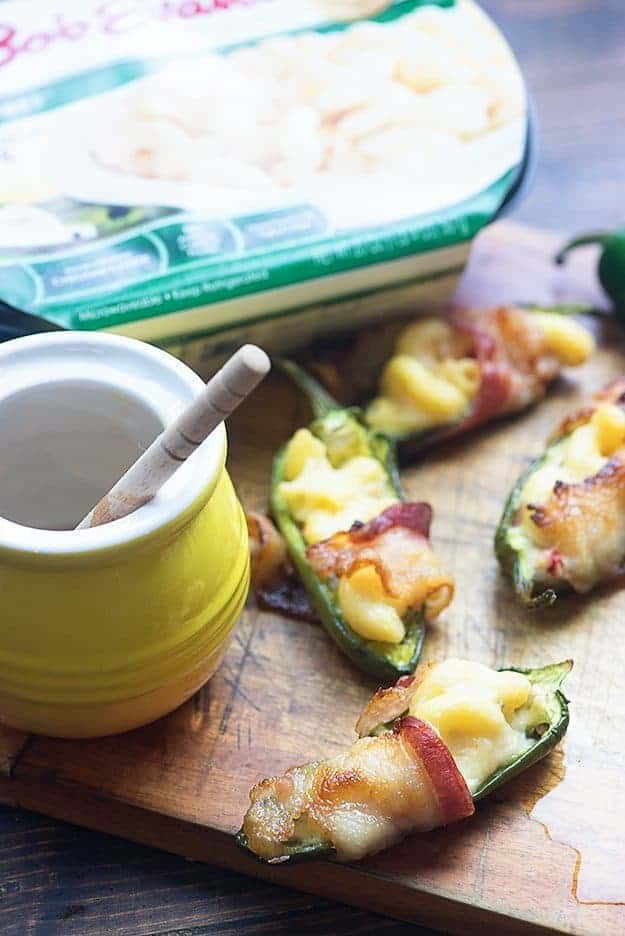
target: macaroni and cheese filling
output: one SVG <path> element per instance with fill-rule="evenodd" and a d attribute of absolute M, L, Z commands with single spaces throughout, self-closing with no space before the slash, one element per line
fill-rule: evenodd
<path fill-rule="evenodd" d="M 336 466 L 330 461 L 326 445 L 306 428 L 297 431 L 288 445 L 284 466 L 284 480 L 279 489 L 295 520 L 301 525 L 306 543 L 311 544 L 327 538 L 340 531 L 348 529 L 357 521 L 366 522 L 398 500 L 389 483 L 388 477 L 381 463 L 369 454 L 357 454 Z"/>
<path fill-rule="evenodd" d="M 367 420 L 375 429 L 398 435 L 455 422 L 461 418 L 478 392 L 480 383 L 480 364 L 471 354 L 472 337 L 459 333 L 445 319 L 425 318 L 410 325 L 401 332 L 396 345 L 395 353 L 384 369 L 380 383 L 380 395 L 370 403 L 366 413 Z"/>
<path fill-rule="evenodd" d="M 189 60 L 175 60 L 114 97 L 105 131 L 99 124 L 91 131 L 90 148 L 98 163 L 115 171 L 148 179 L 254 189 L 317 185 L 326 178 L 350 180 L 377 175 L 394 181 L 398 176 L 447 180 L 452 166 L 472 164 L 465 151 L 485 152 L 479 141 L 515 137 L 526 110 L 522 77 L 501 36 L 473 3 L 458 2 L 447 9 L 418 8 L 387 22 L 360 21 L 339 29 L 296 29 L 255 42 L 244 42 L 226 54 L 193 54 Z M 388 4 L 372 1 L 362 4 L 349 3 L 348 19 L 379 11 Z M 293 23 L 306 22 L 317 4 L 285 4 L 301 8 Z M 267 10 L 265 28 L 277 28 L 277 11 Z M 326 0 L 327 16 L 339 14 Z"/>
<path fill-rule="evenodd" d="M 353 631 L 365 639 L 393 644 L 401 643 L 406 634 L 405 617 L 410 610 L 423 610 L 427 620 L 435 618 L 451 600 L 454 583 L 442 570 L 428 540 L 431 511 L 427 505 L 400 503 L 383 466 L 375 457 L 350 445 L 347 454 L 334 444 L 329 447 L 308 429 L 300 429 L 290 441 L 285 452 L 283 476 L 279 491 L 308 544 L 307 557 L 318 577 L 330 584 L 344 620 Z"/>
<path fill-rule="evenodd" d="M 503 309 L 465 320 L 460 312 L 454 320 L 427 317 L 410 325 L 399 335 L 394 354 L 385 367 L 380 382 L 380 395 L 370 403 L 366 415 L 369 424 L 381 431 L 398 436 L 458 423 L 469 416 L 476 406 L 480 394 L 493 391 L 484 381 L 486 367 L 491 375 L 495 366 L 499 372 L 497 409 L 503 412 L 526 404 L 541 393 L 545 382 L 554 377 L 560 365 L 574 366 L 583 363 L 595 347 L 590 332 L 569 318 L 553 313 Z"/>
<path fill-rule="evenodd" d="M 530 680 L 526 675 L 509 670 L 497 671 L 479 663 L 464 660 L 450 659 L 431 667 L 411 699 L 408 713 L 427 722 L 434 728 L 449 750 L 469 789 L 473 793 L 495 772 L 515 760 L 531 747 L 535 740 L 527 736 L 527 731 L 542 720 L 540 701 Z"/>
<path fill-rule="evenodd" d="M 548 448 L 543 460 L 527 478 L 522 488 L 518 510 L 508 533 L 508 543 L 521 555 L 528 572 L 540 583 L 552 584 L 560 580 L 568 581 L 577 591 L 586 591 L 621 565 L 625 556 L 625 525 L 622 521 L 625 499 L 623 492 L 623 477 L 625 473 L 625 410 L 613 402 L 603 401 L 577 427 Z"/>

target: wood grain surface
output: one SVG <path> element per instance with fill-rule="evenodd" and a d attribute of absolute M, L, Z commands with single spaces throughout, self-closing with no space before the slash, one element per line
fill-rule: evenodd
<path fill-rule="evenodd" d="M 625 704 L 618 691 L 625 655 L 619 644 L 620 619 L 625 611 L 625 592 L 610 587 L 589 599 L 563 599 L 552 609 L 530 614 L 515 602 L 508 582 L 501 577 L 492 552 L 493 531 L 508 490 L 562 413 L 607 379 L 625 369 L 622 333 L 593 319 L 602 345 L 592 361 L 556 386 L 546 401 L 529 413 L 443 447 L 402 472 L 408 499 L 430 501 L 434 507 L 433 541 L 443 561 L 456 577 L 456 598 L 450 610 L 429 631 L 424 658 L 467 657 L 495 665 L 532 666 L 573 656 L 577 664 L 568 689 L 574 701 L 573 728 L 567 741 L 567 766 L 559 752 L 480 807 L 474 820 L 425 836 L 412 838 L 391 851 L 351 867 L 327 864 L 267 867 L 250 859 L 235 848 L 231 836 L 241 823 L 250 786 L 260 778 L 306 760 L 334 754 L 352 741 L 354 720 L 377 684 L 356 671 L 318 626 L 290 620 L 247 606 L 220 671 L 190 702 L 162 721 L 119 737 L 80 742 L 31 737 L 16 755 L 9 776 L 0 779 L 0 799 L 283 884 L 458 933 L 477 933 L 486 923 L 511 933 L 543 931 L 620 936 L 625 926 L 625 888 L 618 874 L 605 875 L 605 863 L 621 867 L 624 823 L 620 809 L 625 728 Z M 510 300 L 596 298 L 589 273 L 592 255 L 582 255 L 564 272 L 550 262 L 558 239 L 507 223 L 484 235 L 460 290 L 461 300 L 476 303 Z M 264 509 L 272 454 L 307 417 L 306 403 L 277 372 L 240 409 L 231 422 L 230 467 L 245 505 Z M 607 794 L 588 803 L 588 792 L 594 788 Z"/>
<path fill-rule="evenodd" d="M 10 936 L 24 934 L 80 934 L 233 933 L 304 933 L 417 932 L 416 928 L 255 881 L 11 809 L 0 810 L 0 931 Z M 542 159 L 533 192 L 516 216 L 560 231 L 622 222 L 625 175 L 625 140 L 617 125 L 622 118 L 622 68 L 625 61 L 624 17 L 621 0 L 523 0 L 489 0 L 482 5 L 500 22 L 520 56 L 538 105 L 542 128 Z M 561 835 L 571 813 L 583 818 L 578 827 L 578 838 L 590 841 L 590 862 L 567 846 L 547 844 L 547 854 L 565 854 L 582 901 L 597 899 L 599 886 L 588 869 L 599 862 L 604 870 L 623 868 L 610 852 L 609 842 L 592 835 L 593 814 L 603 797 L 584 794 L 583 800 L 554 799 L 561 784 L 542 803 L 554 836 Z M 605 594 L 587 626 L 574 614 L 570 625 L 559 616 L 545 628 L 545 650 L 568 643 L 567 630 L 585 644 L 587 665 L 577 669 L 571 695 L 596 665 L 601 676 L 609 658 L 616 670 L 619 644 L 604 627 L 611 596 Z M 465 636 L 462 651 L 479 657 L 503 659 L 506 640 L 538 661 L 543 632 L 532 644 L 519 621 L 505 622 L 506 602 L 492 596 L 493 607 L 503 615 L 494 631 L 473 627 L 471 641 Z M 622 724 L 617 688 L 607 676 L 582 712 L 581 726 L 603 726 L 599 743 L 609 745 L 614 725 Z M 508 284 L 508 269 L 523 273 L 526 246 L 542 251 L 541 243 L 525 232 L 522 241 L 508 238 L 506 260 L 500 259 L 492 234 L 481 243 L 482 256 L 489 256 L 490 276 Z M 619 797 L 620 767 L 602 761 L 596 775 L 610 777 L 613 798 Z M 14 737 L 0 742 L 0 772 L 25 739 Z M 456 547 L 455 564 L 478 520 L 471 498 L 465 534 Z M 204 694 L 193 710 L 195 723 L 211 711 L 211 698 Z M 166 764 L 177 744 L 168 735 L 157 757 Z M 478 607 L 461 606 L 454 612 L 478 623 Z M 525 293 L 533 298 L 541 277 L 527 276 Z M 224 670 L 233 698 L 246 689 Z M 613 898 L 616 883 L 604 874 L 606 892 L 601 899 Z M 242 437 L 235 456 L 242 458 L 254 448 Z M 513 852 L 510 861 L 524 866 L 529 876 L 527 855 Z M 570 736 L 571 752 L 583 750 L 584 737 Z M 585 291 L 590 280 L 580 271 L 579 287 L 569 286 L 574 293 Z M 443 504 L 435 501 L 440 522 L 455 503 Z M 576 754 L 567 765 L 569 778 L 580 771 Z M 504 902 L 515 878 L 504 880 L 501 893 Z M 504 451 L 500 461 L 510 473 L 514 462 Z M 560 291 L 575 281 L 565 276 L 553 287 Z M 536 444 L 541 427 L 532 432 L 528 423 L 529 442 Z M 458 482 L 466 485 L 476 477 L 468 470 Z M 509 791 L 518 807 L 525 791 Z M 507 804 L 484 807 L 496 816 Z M 540 888 L 535 888 L 534 910 L 540 910 Z M 339 727 L 326 726 L 330 742 Z M 437 519 L 434 530 L 437 541 L 443 530 Z M 578 700 L 573 710 L 574 725 L 581 707 Z M 246 668 L 255 667 L 248 647 Z M 243 493 L 250 492 L 250 482 L 242 478 Z M 488 817 L 485 842 L 493 835 Z M 290 416 L 300 416 L 293 400 Z M 530 820 L 533 841 L 538 824 Z M 485 885 L 476 876 L 475 892 Z M 496 512 L 494 492 L 489 514 Z M 621 912 L 608 905 L 608 915 Z M 502 595 L 499 584 L 491 596 Z"/>

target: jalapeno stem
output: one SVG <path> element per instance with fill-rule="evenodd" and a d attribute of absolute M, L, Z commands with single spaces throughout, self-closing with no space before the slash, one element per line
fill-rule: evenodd
<path fill-rule="evenodd" d="M 293 361 L 286 359 L 279 359 L 276 363 L 277 367 L 290 378 L 309 400 L 314 416 L 318 419 L 325 417 L 331 411 L 343 408 L 325 389 L 320 383 L 311 376 L 302 368 Z"/>
<path fill-rule="evenodd" d="M 521 307 L 531 312 L 545 312 L 560 315 L 576 315 L 591 314 L 600 315 L 607 314 L 600 310 L 587 304 L 579 303 L 548 305 L 536 303 L 524 303 Z"/>
<path fill-rule="evenodd" d="M 588 234 L 577 237 L 568 242 L 556 255 L 554 259 L 556 263 L 560 265 L 565 262 L 570 251 L 582 246 L 595 245 L 599 245 L 604 246 L 609 236 L 609 232 L 593 232 Z"/>

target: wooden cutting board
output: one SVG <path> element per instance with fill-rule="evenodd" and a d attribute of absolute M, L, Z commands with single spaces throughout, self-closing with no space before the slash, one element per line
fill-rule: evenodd
<path fill-rule="evenodd" d="M 475 934 L 489 923 L 497 933 L 556 932 L 603 936 L 625 933 L 625 694 L 622 690 L 625 670 L 625 592 L 613 586 L 585 599 L 563 599 L 551 610 L 530 614 L 516 605 L 493 557 L 492 537 L 506 494 L 529 457 L 538 452 L 553 423 L 584 394 L 625 368 L 625 338 L 608 328 L 596 359 L 558 384 L 546 402 L 529 413 L 438 450 L 402 474 L 409 498 L 430 500 L 434 507 L 433 542 L 458 583 L 454 605 L 429 632 L 424 658 L 467 657 L 495 665 L 535 665 L 573 655 L 576 667 L 566 688 L 573 702 L 571 728 L 563 749 L 485 802 L 471 821 L 421 837 L 413 837 L 389 852 L 350 867 L 328 864 L 263 867 L 236 849 L 232 837 L 246 809 L 248 788 L 258 779 L 305 760 L 333 754 L 352 742 L 356 715 L 376 686 L 347 663 L 318 626 L 287 620 L 249 607 L 244 613 L 223 666 L 215 678 L 187 704 L 161 722 L 125 735 L 97 741 L 71 742 L 0 732 L 0 800 L 301 889 L 456 933 Z M 589 254 L 562 272 L 549 263 L 557 242 L 551 235 L 502 223 L 481 235 L 460 291 L 463 301 L 496 303 L 508 299 L 555 301 L 597 299 Z M 230 468 L 246 506 L 265 507 L 272 452 L 308 416 L 303 402 L 277 374 L 249 402 L 231 427 Z"/>

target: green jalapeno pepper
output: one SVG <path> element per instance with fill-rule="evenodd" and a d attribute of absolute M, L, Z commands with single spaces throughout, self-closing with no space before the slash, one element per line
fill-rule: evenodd
<path fill-rule="evenodd" d="M 565 735 L 569 722 L 569 709 L 568 700 L 561 690 L 561 686 L 573 667 L 572 659 L 533 669 L 512 667 L 502 668 L 502 671 L 508 670 L 525 674 L 533 685 L 537 721 L 531 723 L 526 730 L 527 737 L 533 740 L 531 747 L 510 763 L 500 768 L 482 783 L 472 796 L 477 801 L 488 795 L 546 756 Z"/>
<path fill-rule="evenodd" d="M 564 735 L 568 727 L 569 719 L 568 701 L 560 690 L 561 685 L 573 667 L 572 659 L 534 669 L 514 667 L 502 667 L 499 672 L 511 671 L 520 673 L 528 677 L 533 686 L 532 715 L 536 717 L 528 725 L 526 731 L 528 738 L 534 739 L 534 743 L 518 757 L 511 762 L 497 769 L 490 777 L 486 778 L 473 794 L 474 801 L 478 801 L 547 755 Z M 392 729 L 393 722 L 378 725 L 368 733 L 372 736 L 377 736 Z"/>
<path fill-rule="evenodd" d="M 562 662 L 532 669 L 509 667 L 501 669 L 526 674 L 532 685 L 532 697 L 526 704 L 528 708 L 528 718 L 525 730 L 530 746 L 512 761 L 502 765 L 483 781 L 472 795 L 473 801 L 477 802 L 492 793 L 549 754 L 566 732 L 569 722 L 569 712 L 568 701 L 561 689 L 562 684 L 574 665 L 570 659 Z M 281 846 L 283 854 L 281 861 L 332 859 L 337 853 L 331 842 L 304 832 Z M 378 736 L 392 730 L 394 725 L 406 714 L 407 710 L 389 723 L 378 725 L 369 732 L 370 736 Z M 246 834 L 241 829 L 236 837 L 237 844 L 253 856 L 258 857 L 249 847 Z M 316 764 L 310 764 L 311 769 L 315 770 Z"/>
<path fill-rule="evenodd" d="M 292 841 L 286 842 L 282 847 L 289 864 L 297 863 L 315 860 L 332 860 L 336 854 L 336 850 L 329 841 L 322 839 L 305 839 L 295 836 Z M 241 829 L 234 835 L 237 846 L 261 863 L 265 863 L 265 859 L 257 855 L 249 846 L 245 832 Z"/>
<path fill-rule="evenodd" d="M 400 490 L 398 467 L 398 461 L 405 462 L 432 446 L 455 435 L 456 426 L 465 421 L 463 417 L 451 426 L 435 427 L 401 435 L 388 431 L 382 432 L 369 426 L 366 419 L 365 403 L 362 405 L 343 410 L 356 414 L 359 421 L 373 435 L 383 435 L 392 449 L 393 469 L 397 477 L 397 490 Z M 328 411 L 342 409 L 341 404 L 331 396 L 321 384 L 300 366 L 289 360 L 281 360 L 278 365 L 302 391 L 308 399 L 314 415 L 320 418 Z"/>
<path fill-rule="evenodd" d="M 625 227 L 613 232 L 596 232 L 578 237 L 568 242 L 556 256 L 556 263 L 564 263 L 569 253 L 579 247 L 589 245 L 599 245 L 603 248 L 600 257 L 598 267 L 598 275 L 600 283 L 612 302 L 618 318 L 625 323 Z"/>
<path fill-rule="evenodd" d="M 307 543 L 280 490 L 283 480 L 287 444 L 276 455 L 273 466 L 270 501 L 272 514 L 285 541 L 289 555 L 319 617 L 326 631 L 357 667 L 388 684 L 403 674 L 412 673 L 421 654 L 425 633 L 425 619 L 422 611 L 408 611 L 404 618 L 405 636 L 398 644 L 365 639 L 357 634 L 345 621 L 332 586 L 316 575 L 306 557 Z M 400 482 L 393 442 L 366 425 L 358 408 L 343 408 L 312 378 L 292 362 L 282 361 L 279 366 L 304 391 L 310 402 L 315 418 L 309 427 L 310 431 L 326 445 L 330 459 L 336 467 L 357 455 L 366 454 L 376 459 L 383 466 L 391 489 L 399 501 L 405 500 Z"/>
<path fill-rule="evenodd" d="M 548 451 L 544 454 L 533 460 L 514 486 L 509 496 L 495 533 L 494 544 L 495 554 L 502 568 L 511 578 L 516 595 L 526 607 L 534 609 L 549 606 L 555 602 L 558 593 L 553 584 L 547 587 L 536 582 L 535 571 L 531 565 L 530 559 L 520 542 L 514 542 L 514 526 L 513 521 L 521 504 L 523 492 L 526 482 L 533 473 L 543 466 L 548 458 Z M 557 444 L 561 439 L 557 439 L 553 444 Z M 567 589 L 563 582 L 561 588 Z"/>

